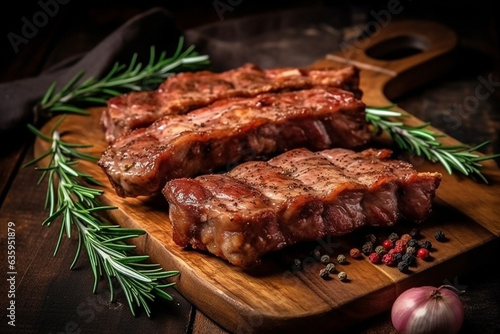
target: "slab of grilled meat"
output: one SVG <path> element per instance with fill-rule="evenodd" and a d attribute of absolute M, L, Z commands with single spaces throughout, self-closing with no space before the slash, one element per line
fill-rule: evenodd
<path fill-rule="evenodd" d="M 106 139 L 110 144 L 117 138 L 133 129 L 146 127 L 162 116 L 176 114 L 184 114 L 192 110 L 209 105 L 217 100 L 234 97 L 252 97 L 262 93 L 307 89 L 318 86 L 336 87 L 353 92 L 358 99 L 362 96 L 359 87 L 359 72 L 357 68 L 350 66 L 338 69 L 307 70 L 296 68 L 279 68 L 263 70 L 252 64 L 247 64 L 242 67 L 221 73 L 217 73 L 206 71 L 180 73 L 167 79 L 156 91 L 140 92 L 133 92 L 112 98 L 108 102 L 107 109 L 102 113 L 101 124 L 105 132 Z"/>
<path fill-rule="evenodd" d="M 353 231 L 365 225 L 390 226 L 402 218 L 417 222 L 425 220 L 431 211 L 432 200 L 442 177 L 439 173 L 418 173 L 409 163 L 390 159 L 391 151 L 370 149 L 358 153 L 344 149 L 332 149 L 314 152 L 301 148 L 286 152 L 268 161 L 253 161 L 244 163 L 224 174 L 203 175 L 192 179 L 182 178 L 169 181 L 162 191 L 169 203 L 169 215 L 173 230 L 174 241 L 181 246 L 210 252 L 238 266 L 247 267 L 258 264 L 263 255 L 299 242 L 310 241 L 326 236 L 339 236 Z"/>
<path fill-rule="evenodd" d="M 365 105 L 350 92 L 334 88 L 315 88 L 310 90 L 264 94 L 251 98 L 240 98 L 226 99 L 184 115 L 165 116 L 146 128 L 137 129 L 115 141 L 104 153 L 99 162 L 118 194 L 123 197 L 159 193 L 168 180 L 181 177 L 190 177 L 223 169 L 227 170 L 239 163 L 244 161 L 264 159 L 294 148 L 303 147 L 313 150 L 321 150 L 333 147 L 355 148 L 367 143 L 370 137 L 365 117 Z"/>

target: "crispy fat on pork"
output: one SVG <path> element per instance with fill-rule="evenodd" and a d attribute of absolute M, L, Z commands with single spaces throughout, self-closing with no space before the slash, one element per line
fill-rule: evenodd
<path fill-rule="evenodd" d="M 228 170 L 239 162 L 265 159 L 294 148 L 303 147 L 313 150 L 321 150 L 333 147 L 355 148 L 366 144 L 371 136 L 365 118 L 365 105 L 350 92 L 334 88 L 315 88 L 310 90 L 264 94 L 251 98 L 233 98 L 219 101 L 205 108 L 198 109 L 186 115 L 165 116 L 146 128 L 137 129 L 119 139 L 107 148 L 99 162 L 118 194 L 123 197 L 158 194 L 168 180 L 181 177 L 191 177 L 222 169 Z"/>
<path fill-rule="evenodd" d="M 350 66 L 338 69 L 328 69 L 308 70 L 296 68 L 277 68 L 264 70 L 252 64 L 247 64 L 236 69 L 220 73 L 206 71 L 190 72 L 181 73 L 168 78 L 157 90 L 144 92 L 133 92 L 111 98 L 101 117 L 101 125 L 105 132 L 105 136 L 108 143 L 112 143 L 119 137 L 134 129 L 148 126 L 161 117 L 167 115 L 184 114 L 198 108 L 204 107 L 218 100 L 235 97 L 251 97 L 264 93 L 308 89 L 320 86 L 341 88 L 353 92 L 358 99 L 362 96 L 359 87 L 359 72 L 357 68 Z"/>
<path fill-rule="evenodd" d="M 178 245 L 210 252 L 238 266 L 247 267 L 258 264 L 263 255 L 299 242 L 310 241 L 327 236 L 340 236 L 353 231 L 365 225 L 390 226 L 402 218 L 418 222 L 425 220 L 431 212 L 432 202 L 441 179 L 440 173 L 418 173 L 409 163 L 390 159 L 391 151 L 370 149 L 358 153 L 343 149 L 332 149 L 314 152 L 301 148 L 286 152 L 268 161 L 252 161 L 241 164 L 227 173 L 200 176 L 193 179 L 182 178 L 169 181 L 163 189 L 163 193 L 169 203 L 169 215 L 173 230 L 173 238 Z"/>

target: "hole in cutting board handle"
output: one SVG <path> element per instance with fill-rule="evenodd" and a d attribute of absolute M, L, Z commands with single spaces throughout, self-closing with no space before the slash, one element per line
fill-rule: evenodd
<path fill-rule="evenodd" d="M 368 48 L 365 52 L 367 56 L 379 60 L 396 60 L 405 58 L 426 51 L 429 47 L 429 42 L 425 37 L 417 35 L 408 35 L 404 36 L 400 36 L 384 40 Z"/>

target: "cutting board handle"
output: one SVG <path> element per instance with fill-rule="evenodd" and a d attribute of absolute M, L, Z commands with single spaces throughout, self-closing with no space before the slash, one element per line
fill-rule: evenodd
<path fill-rule="evenodd" d="M 379 89 L 363 90 L 382 93 L 389 101 L 404 93 L 433 79 L 450 69 L 452 62 L 450 58 L 457 45 L 458 39 L 456 33 L 451 29 L 439 23 L 419 20 L 403 20 L 389 23 L 383 27 L 378 23 L 368 22 L 365 27 L 366 32 L 375 30 L 371 36 L 356 40 L 352 43 L 344 47 L 338 53 L 326 55 L 326 59 L 341 63 L 354 65 L 363 70 L 373 72 L 374 80 L 370 80 L 370 83 L 380 85 Z M 372 96 L 365 96 L 363 100 L 370 100 Z M 382 27 L 376 30 L 372 27 Z"/>

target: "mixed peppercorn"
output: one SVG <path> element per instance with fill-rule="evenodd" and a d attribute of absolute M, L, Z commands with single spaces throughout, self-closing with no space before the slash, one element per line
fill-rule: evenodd
<path fill-rule="evenodd" d="M 371 263 L 377 264 L 382 263 L 391 267 L 397 267 L 398 270 L 405 273 L 409 272 L 409 267 L 417 265 L 417 259 L 428 260 L 430 257 L 430 252 L 433 246 L 430 240 L 417 241 L 423 237 L 417 228 L 413 228 L 409 233 L 400 236 L 396 233 L 392 233 L 384 240 L 378 244 L 378 238 L 373 234 L 366 234 L 365 241 L 361 248 L 352 248 L 349 252 L 350 257 L 354 259 L 359 259 L 364 254 Z M 324 279 L 331 279 L 331 275 L 337 270 L 329 254 L 322 254 L 316 249 L 313 253 L 314 257 L 320 262 L 325 265 L 319 272 L 319 276 Z M 434 234 L 434 238 L 438 241 L 443 242 L 446 240 L 445 234 L 440 230 Z M 339 264 L 345 264 L 349 262 L 344 254 L 340 254 L 335 258 Z M 340 281 L 347 281 L 347 274 L 343 271 L 339 271 L 337 275 Z M 301 269 L 301 260 L 293 259 L 293 267 L 297 269 Z"/>
<path fill-rule="evenodd" d="M 428 240 L 420 241 L 416 240 L 422 237 L 419 230 L 415 228 L 409 233 L 400 236 L 395 233 L 391 233 L 388 238 L 382 241 L 380 245 L 375 246 L 377 239 L 375 235 L 369 234 L 365 236 L 365 242 L 362 246 L 362 251 L 368 258 L 370 262 L 377 264 L 381 262 L 389 266 L 396 266 L 402 272 L 408 272 L 409 267 L 415 266 L 418 258 L 425 260 L 429 258 L 432 247 L 432 243 Z M 433 235 L 437 241 L 445 241 L 446 237 L 442 231 L 438 231 Z"/>

